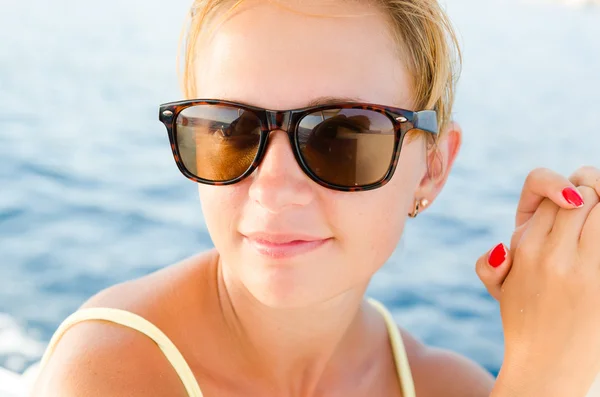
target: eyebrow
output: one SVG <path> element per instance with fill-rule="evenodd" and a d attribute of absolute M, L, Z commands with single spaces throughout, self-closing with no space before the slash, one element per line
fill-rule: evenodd
<path fill-rule="evenodd" d="M 314 107 L 332 105 L 351 102 L 354 103 L 365 103 L 366 101 L 360 98 L 345 96 L 322 96 L 313 99 L 306 103 L 302 108 L 307 107 Z M 246 101 L 241 101 L 234 98 L 221 98 L 224 100 L 236 103 L 240 103 L 261 108 L 263 107 L 253 103 Z"/>
<path fill-rule="evenodd" d="M 322 96 L 312 100 L 307 103 L 306 107 L 323 106 L 334 104 L 350 102 L 365 102 L 359 98 L 351 97 L 340 97 L 326 96 Z"/>

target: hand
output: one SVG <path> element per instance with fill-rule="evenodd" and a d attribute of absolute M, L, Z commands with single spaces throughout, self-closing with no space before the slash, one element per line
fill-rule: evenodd
<path fill-rule="evenodd" d="M 588 187 L 579 187 L 586 205 L 576 210 L 562 209 L 548 199 L 544 200 L 532 218 L 529 225 L 515 247 L 514 264 L 503 285 L 500 303 L 505 339 L 505 360 L 501 371 L 504 383 L 510 384 L 513 390 L 520 390 L 519 395 L 536 396 L 585 396 L 600 370 L 600 311 L 597 306 L 600 301 L 600 200 L 596 192 Z"/>
<path fill-rule="evenodd" d="M 586 203 L 576 210 L 573 206 L 556 205 L 550 198 L 544 198 L 533 214 L 528 216 L 513 237 L 510 250 L 507 254 L 507 264 L 514 258 L 514 265 L 502 283 L 502 289 L 499 298 L 505 337 L 505 360 L 492 396 L 584 396 L 600 370 L 600 310 L 596 307 L 600 301 L 600 200 L 595 189 L 582 185 L 578 190 Z M 479 260 L 478 268 L 490 258 L 486 255 Z M 584 172 L 598 172 L 587 167 Z"/>
<path fill-rule="evenodd" d="M 499 301 L 502 290 L 502 285 L 510 270 L 516 247 L 534 214 L 544 199 L 549 199 L 563 209 L 575 209 L 576 207 L 567 201 L 563 195 L 564 188 L 573 188 L 577 186 L 587 186 L 595 189 L 596 193 L 600 196 L 600 170 L 590 166 L 580 168 L 567 179 L 551 170 L 540 168 L 531 172 L 526 179 L 522 192 L 516 215 L 516 227 L 511 239 L 510 250 L 502 244 L 489 251 L 478 260 L 476 266 L 476 272 L 486 287 L 491 296 Z M 492 267 L 489 262 L 490 259 L 500 262 L 497 267 Z M 504 255 L 506 260 L 501 260 Z"/>

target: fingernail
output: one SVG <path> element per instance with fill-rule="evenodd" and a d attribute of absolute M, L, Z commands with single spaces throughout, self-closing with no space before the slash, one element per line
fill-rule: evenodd
<path fill-rule="evenodd" d="M 499 267 L 501 264 L 505 262 L 507 254 L 507 251 L 504 245 L 504 244 L 501 243 L 495 247 L 490 253 L 488 260 L 489 265 L 495 268 Z"/>
<path fill-rule="evenodd" d="M 583 206 L 584 202 L 582 197 L 578 191 L 570 187 L 569 188 L 565 188 L 562 193 L 567 202 L 578 208 Z"/>

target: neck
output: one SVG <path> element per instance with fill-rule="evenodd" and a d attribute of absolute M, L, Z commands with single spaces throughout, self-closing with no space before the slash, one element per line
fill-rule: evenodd
<path fill-rule="evenodd" d="M 369 313 L 363 301 L 366 286 L 359 291 L 352 290 L 326 302 L 299 308 L 273 308 L 265 305 L 258 300 L 234 278 L 225 273 L 219 259 L 217 273 L 218 293 L 224 321 L 230 338 L 236 349 L 243 364 L 257 379 L 261 379 L 274 395 L 283 396 L 315 395 L 318 390 L 341 381 L 342 372 L 348 374 L 349 365 L 360 367 L 368 360 L 368 350 L 364 342 L 373 332 L 372 322 L 367 319 Z"/>

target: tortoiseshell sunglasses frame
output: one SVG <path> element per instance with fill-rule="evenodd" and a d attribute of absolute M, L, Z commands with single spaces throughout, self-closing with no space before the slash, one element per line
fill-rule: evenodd
<path fill-rule="evenodd" d="M 435 135 L 439 133 L 437 119 L 437 114 L 435 110 L 413 111 L 381 105 L 364 103 L 346 102 L 308 107 L 284 111 L 271 110 L 228 101 L 209 99 L 193 99 L 166 103 L 159 106 L 159 119 L 167 129 L 172 151 L 176 164 L 183 175 L 193 181 L 204 184 L 216 186 L 222 186 L 234 184 L 241 181 L 254 172 L 261 162 L 267 147 L 268 137 L 271 131 L 280 130 L 287 132 L 294 155 L 303 172 L 312 180 L 323 187 L 339 191 L 352 192 L 372 190 L 383 186 L 392 178 L 397 166 L 403 141 L 407 133 L 415 128 Z M 392 160 L 386 174 L 377 182 L 360 186 L 346 186 L 332 184 L 322 180 L 312 172 L 302 157 L 296 136 L 299 123 L 305 116 L 317 112 L 332 109 L 359 109 L 377 112 L 386 116 L 393 123 L 395 135 L 395 143 Z M 181 111 L 187 108 L 199 105 L 208 105 L 238 108 L 252 113 L 260 120 L 261 130 L 259 144 L 255 158 L 247 170 L 240 176 L 232 180 L 215 182 L 198 177 L 188 170 L 181 159 L 177 143 L 176 130 L 176 120 Z"/>

